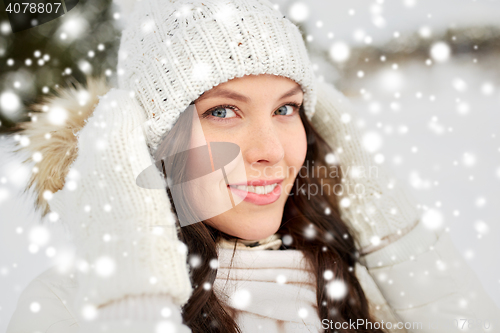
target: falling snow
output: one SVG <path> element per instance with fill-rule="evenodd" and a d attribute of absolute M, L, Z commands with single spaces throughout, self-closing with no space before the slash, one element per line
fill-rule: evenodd
<path fill-rule="evenodd" d="M 340 63 L 344 62 L 348 60 L 351 54 L 351 50 L 349 46 L 349 45 L 344 42 L 340 41 L 333 43 L 329 51 L 330 56 L 333 61 Z"/>
<path fill-rule="evenodd" d="M 358 58 L 358 48 L 381 45 L 389 41 L 396 43 L 412 33 L 426 43 L 425 53 L 421 59 L 396 59 L 389 51 L 367 58 L 366 64 L 379 67 L 357 67 L 352 69 L 352 78 L 342 77 L 337 83 L 347 92 L 364 119 L 367 131 L 362 138 L 364 149 L 373 154 L 373 162 L 379 165 L 389 164 L 423 204 L 419 206 L 424 226 L 431 230 L 440 230 L 450 225 L 453 233 L 471 241 L 459 249 L 464 258 L 479 265 L 484 253 L 474 242 L 490 242 L 496 227 L 495 199 L 500 195 L 497 190 L 500 179 L 500 147 L 497 128 L 500 97 L 498 72 L 480 56 L 468 55 L 467 64 L 456 53 L 455 43 L 464 36 L 443 37 L 443 32 L 452 22 L 461 24 L 453 10 L 437 14 L 435 6 L 424 14 L 414 14 L 415 20 L 401 20 L 401 9 L 396 10 L 396 3 L 379 0 L 368 3 L 357 1 L 336 4 L 340 9 L 326 14 L 321 5 L 306 1 L 291 2 L 285 13 L 292 21 L 306 25 L 308 43 L 324 42 L 323 48 L 329 60 L 341 67 Z M 40 151 L 32 155 L 33 165 L 27 167 L 3 158 L 5 142 L 0 139 L 0 214 L 13 222 L 2 225 L 1 234 L 6 235 L 8 252 L 20 254 L 1 263 L 0 275 L 9 289 L 18 289 L 19 272 L 41 258 L 65 271 L 75 264 L 82 273 L 91 270 L 103 277 L 111 276 L 117 270 L 114 258 L 101 257 L 91 265 L 85 261 L 76 261 L 71 251 L 58 243 L 63 237 L 49 227 L 25 223 L 37 219 L 17 198 L 31 170 L 38 172 L 36 164 L 45 158 Z M 15 119 L 23 108 L 23 98 L 32 87 L 30 76 L 10 78 L 0 92 L 0 113 L 7 118 Z M 12 72 L 19 67 L 31 71 L 42 66 L 48 67 L 57 56 L 48 49 L 35 49 L 21 58 L 12 58 L 6 45 L 0 39 L 0 59 Z M 61 70 L 58 75 L 70 76 L 79 71 L 94 75 L 97 57 L 108 49 L 101 41 L 82 51 L 77 62 Z M 55 41 L 63 46 L 86 36 L 88 25 L 84 18 L 69 15 L 55 34 Z M 323 277 L 327 282 L 327 295 L 335 300 L 345 297 L 346 287 L 342 281 L 336 280 L 331 270 L 324 270 Z M 48 119 L 53 125 L 65 126 L 68 111 L 61 107 L 48 110 Z M 253 300 L 248 290 L 240 290 L 232 295 L 232 305 L 242 310 Z M 419 0 L 401 0 L 397 5 L 402 6 L 409 17 L 427 5 Z M 201 63 L 193 67 L 192 76 L 202 82 L 212 70 L 209 65 Z M 67 177 L 66 187 L 74 192 L 78 187 L 79 173 L 72 170 Z M 497 25 L 498 16 L 493 11 L 480 16 L 480 23 Z M 111 211 L 112 203 L 103 203 L 102 207 L 84 206 L 81 214 L 88 214 L 95 210 Z M 92 305 L 82 308 L 82 315 L 88 319 L 96 318 L 96 310 Z M 0 25 L 1 38 L 12 36 L 10 25 L 4 20 Z M 169 321 L 158 323 L 156 332 L 170 332 L 174 329 Z M 189 263 L 192 268 L 201 266 L 201 257 L 190 254 Z M 338 163 L 337 156 L 331 152 L 323 158 L 330 166 Z M 28 304 L 30 311 L 37 313 L 44 310 L 38 302 Z M 143 33 L 150 33 L 156 22 L 148 21 L 143 25 Z M 437 270 L 447 270 L 449 263 L 437 260 L 435 264 Z M 35 90 L 47 95 L 54 87 L 48 84 Z M 19 144 L 25 147 L 33 143 L 26 137 L 17 137 Z M 52 223 L 59 221 L 59 214 L 52 212 L 46 219 Z M 291 235 L 283 235 L 283 244 L 289 246 L 294 243 Z M 315 229 L 307 227 L 303 232 L 306 237 L 315 237 Z M 96 149 L 105 149 L 107 144 L 105 140 L 96 140 Z M 303 319 L 311 315 L 302 307 L 296 315 Z M 107 77 L 120 72 L 110 67 L 103 70 Z M 286 284 L 287 276 L 277 275 L 275 283 Z M 349 207 L 352 203 L 348 197 L 339 202 L 341 207 Z M 392 280 L 381 274 L 377 281 L 391 284 Z M 380 238 L 374 235 L 369 241 L 375 246 L 380 244 Z M 81 106 L 88 102 L 88 95 L 82 94 L 79 99 Z M 211 269 L 219 267 L 215 258 L 208 261 Z M 161 311 L 164 318 L 171 317 L 171 311 L 166 308 Z M 103 243 L 109 243 L 113 238 L 106 233 L 102 238 Z M 50 202 L 54 193 L 46 192 L 42 196 Z M 352 119 L 346 115 L 339 120 L 347 125 Z M 469 305 L 465 298 L 458 302 L 464 308 Z M 201 286 L 209 291 L 213 285 L 206 283 Z M 323 214 L 329 215 L 333 212 L 327 206 Z M 113 13 L 114 20 L 120 20 L 120 13 Z M 150 282 L 157 283 L 157 277 L 151 277 Z M 409 278 L 420 273 L 409 272 Z M 318 76 L 326 71 L 316 70 Z M 223 19 L 224 10 L 218 14 Z"/>
<path fill-rule="evenodd" d="M 7 116 L 12 115 L 21 108 L 21 101 L 18 95 L 13 92 L 9 91 L 6 91 L 0 94 L 0 107 L 3 114 Z"/>
<path fill-rule="evenodd" d="M 430 53 L 431 57 L 437 62 L 445 62 L 449 60 L 451 55 L 451 49 L 449 45 L 447 43 L 443 42 L 437 42 L 431 46 Z"/>
<path fill-rule="evenodd" d="M 310 13 L 309 10 L 309 6 L 304 2 L 296 2 L 290 6 L 289 11 L 289 15 L 292 20 L 298 23 L 300 22 L 304 22 L 308 18 Z"/>
<path fill-rule="evenodd" d="M 335 300 L 339 300 L 345 297 L 347 293 L 347 287 L 345 283 L 342 281 L 336 279 L 326 284 L 327 294 L 331 299 Z"/>
<path fill-rule="evenodd" d="M 110 257 L 104 256 L 102 256 L 95 261 L 94 265 L 96 274 L 102 277 L 108 277 L 114 274 L 116 268 L 116 264 L 114 259 Z"/>
<path fill-rule="evenodd" d="M 248 290 L 244 289 L 238 289 L 230 296 L 230 300 L 231 306 L 237 309 L 242 310 L 249 306 L 252 298 L 251 294 Z"/>
<path fill-rule="evenodd" d="M 444 219 L 443 215 L 439 210 L 435 209 L 430 209 L 426 211 L 425 211 L 422 217 L 422 221 L 423 223 L 428 229 L 433 230 L 440 229 L 443 224 L 443 219 Z"/>

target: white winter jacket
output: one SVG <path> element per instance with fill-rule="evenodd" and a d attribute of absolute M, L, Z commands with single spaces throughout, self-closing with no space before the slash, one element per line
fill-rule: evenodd
<path fill-rule="evenodd" d="M 385 323 L 384 329 L 388 332 L 419 332 L 423 333 L 450 332 L 500 332 L 500 310 L 486 293 L 474 273 L 457 251 L 446 231 L 438 235 L 427 230 L 420 222 L 412 231 L 387 247 L 362 257 L 363 265 L 357 265 L 356 274 L 370 303 L 374 316 L 381 322 Z M 31 282 L 21 295 L 14 314 L 8 326 L 7 333 L 75 333 L 80 332 L 80 325 L 71 306 L 78 283 L 70 274 L 62 275 L 53 268 L 44 272 Z M 301 332 L 314 331 L 314 325 L 308 324 L 319 320 L 321 324 L 320 330 L 335 324 L 323 321 L 315 314 L 305 320 L 306 326 L 291 322 L 285 323 L 289 326 L 278 325 L 278 321 L 271 318 L 271 322 L 276 322 L 274 332 Z M 237 322 L 241 324 L 244 332 L 257 332 L 264 322 L 269 327 L 270 318 L 254 313 L 251 308 L 240 316 Z M 271 300 L 279 306 L 285 306 L 285 300 L 276 297 L 278 281 L 268 283 L 268 291 L 260 299 L 254 300 L 256 304 Z M 155 332 L 154 325 L 144 322 L 133 332 Z M 219 260 L 222 265 L 229 260 L 232 252 L 219 250 Z M 258 250 L 249 251 L 261 257 L 272 256 L 276 251 Z M 29 309 L 33 302 L 40 303 L 40 311 L 35 313 Z M 218 276 L 214 286 L 222 286 L 222 279 Z M 252 265 L 260 265 L 257 261 Z"/>

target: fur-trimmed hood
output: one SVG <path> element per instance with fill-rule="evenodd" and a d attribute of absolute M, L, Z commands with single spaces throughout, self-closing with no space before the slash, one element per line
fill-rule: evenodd
<path fill-rule="evenodd" d="M 28 106 L 31 116 L 31 121 L 22 122 L 17 125 L 17 134 L 28 139 L 23 141 L 24 145 L 21 145 L 21 140 L 17 141 L 17 148 L 14 153 L 25 152 L 31 156 L 22 163 L 34 162 L 35 165 L 24 192 L 33 188 L 36 197 L 35 204 L 35 210 L 41 210 L 43 217 L 50 211 L 46 197 L 63 188 L 66 176 L 78 153 L 77 133 L 84 127 L 86 121 L 93 112 L 101 96 L 105 95 L 110 89 L 105 77 L 87 77 L 86 84 L 75 83 L 66 87 L 58 87 L 54 93 L 44 96 L 38 101 Z"/>

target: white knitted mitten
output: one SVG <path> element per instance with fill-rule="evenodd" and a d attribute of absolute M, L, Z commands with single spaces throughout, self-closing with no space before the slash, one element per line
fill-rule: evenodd
<path fill-rule="evenodd" d="M 315 113 L 312 119 L 314 127 L 328 143 L 334 151 L 334 155 L 345 180 L 342 184 L 343 193 L 339 197 L 341 218 L 353 227 L 358 234 L 362 253 L 368 253 L 386 245 L 405 234 L 415 226 L 420 217 L 415 198 L 408 192 L 404 184 L 400 184 L 395 178 L 391 178 L 383 165 L 376 164 L 372 155 L 362 146 L 362 133 L 357 124 L 356 115 L 351 104 L 334 86 L 326 82 L 317 82 L 317 94 L 318 98 Z"/>
<path fill-rule="evenodd" d="M 136 185 L 136 176 L 153 163 L 140 127 L 146 122 L 145 113 L 134 99 L 124 90 L 112 89 L 102 97 L 92 115 L 78 134 L 78 155 L 65 180 L 64 188 L 54 194 L 49 203 L 52 211 L 57 213 L 69 228 L 77 248 L 76 272 L 80 288 L 75 306 L 78 315 L 84 319 L 94 319 L 95 310 L 129 296 L 152 295 L 168 295 L 177 307 L 188 301 L 192 291 L 188 267 L 186 263 L 187 248 L 177 237 L 176 221 L 165 189 L 159 190 L 144 189 Z M 162 184 L 163 180 L 159 173 L 151 176 L 150 181 Z"/>

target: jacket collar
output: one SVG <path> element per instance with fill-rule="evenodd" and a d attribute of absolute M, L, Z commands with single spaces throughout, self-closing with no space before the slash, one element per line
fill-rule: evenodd
<path fill-rule="evenodd" d="M 277 233 L 263 239 L 259 240 L 244 240 L 236 238 L 227 239 L 223 238 L 219 239 L 218 245 L 220 248 L 224 248 L 231 249 L 235 248 L 235 242 L 236 244 L 236 249 L 249 250 L 277 250 L 281 247 L 282 243 L 281 237 Z"/>

